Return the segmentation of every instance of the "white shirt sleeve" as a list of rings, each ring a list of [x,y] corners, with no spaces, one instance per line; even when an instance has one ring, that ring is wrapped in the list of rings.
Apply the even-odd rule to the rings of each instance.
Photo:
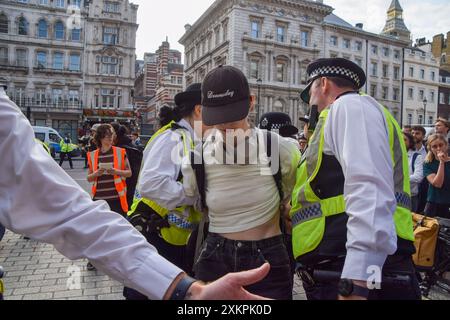
[[[347,254],[342,274],[342,278],[365,281],[370,277],[369,267],[377,266],[381,270],[388,255],[394,254],[397,248],[397,237],[393,217],[396,207],[392,162],[388,137],[388,131],[383,112],[372,98],[355,95],[349,95],[338,99],[331,107],[329,117],[325,126],[325,153],[334,155],[341,165],[345,177],[344,194],[346,205],[346,212],[349,217],[347,228]]]
[[[96,267],[125,285],[139,291],[152,299],[161,299],[172,282],[182,271],[160,256],[153,246],[149,245],[143,236],[130,225],[124,218],[112,212],[104,201],[93,202],[88,193],[84,192],[55,162],[44,150],[41,146],[35,143],[33,131],[28,121],[17,107],[6,96],[0,89],[0,157],[1,161],[0,172],[0,223],[13,232],[26,235],[40,241],[53,244],[58,251],[72,260],[86,258],[93,262]]]
[[[188,197],[185,193],[182,183],[177,181],[180,173],[182,161],[182,153],[183,143],[179,134],[169,131],[157,138],[152,148],[145,149],[144,156],[144,163],[140,175],[138,185],[138,189],[141,195],[146,198],[151,199],[161,206],[170,210],[173,210],[178,207],[186,205],[190,206],[195,203],[196,197]]]
[[[423,158],[421,154],[419,154],[416,159],[415,163],[414,164],[414,173],[410,176],[410,180],[411,184],[420,184],[422,181],[424,177],[423,166],[424,162]]]

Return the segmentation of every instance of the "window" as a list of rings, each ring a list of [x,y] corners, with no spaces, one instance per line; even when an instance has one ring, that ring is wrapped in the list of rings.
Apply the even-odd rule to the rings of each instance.
[[[389,57],[390,52],[389,48],[385,47],[383,47],[382,52],[383,50],[383,54],[385,57]]]
[[[445,95],[442,91],[440,94],[439,92],[439,103],[441,104],[445,104]]]
[[[426,70],[422,69],[420,71],[420,77],[421,79],[425,79],[425,71]]]
[[[285,42],[286,36],[286,27],[282,26],[277,26],[277,41],[280,42]]]
[[[42,88],[37,88],[35,92],[35,100],[37,104],[37,105],[42,106],[42,105],[46,105],[46,90]]]
[[[220,43],[220,27],[216,27],[214,31],[215,33],[215,44],[217,47]]]
[[[394,58],[396,59],[400,59],[400,51],[398,50],[394,50]]]
[[[79,104],[79,91],[77,90],[69,90],[69,104],[73,106],[75,106]]]
[[[399,101],[399,90],[398,88],[394,88],[393,91],[393,100],[395,101]]]
[[[16,66],[21,67],[27,67],[27,51],[24,49],[16,49]]]
[[[434,81],[435,81],[436,75],[434,71],[431,71],[430,76],[431,80]]]
[[[250,65],[250,78],[253,79],[259,79],[259,72],[260,64],[258,60],[251,60]]]
[[[63,53],[57,52],[55,54],[54,52],[53,63],[53,69],[55,69],[62,70],[64,67],[64,57]]]
[[[408,125],[412,125],[412,116],[413,118],[412,114],[408,114],[407,119]]]
[[[430,102],[433,103],[434,103],[435,99],[435,92],[434,91],[430,91]]]
[[[0,65],[8,65],[9,63],[9,51],[7,47],[0,47]]]
[[[56,0],[56,7],[60,8],[64,8],[65,6],[64,4],[64,0]]]
[[[81,0],[72,0],[71,3],[72,5],[78,8],[81,8]]]
[[[372,54],[376,54],[374,55],[378,54],[378,46],[374,45],[373,46],[372,44],[371,49]]]
[[[418,122],[420,125],[423,124],[423,115],[419,115],[418,118]]]
[[[113,89],[103,89],[105,88],[101,89],[101,103],[102,101],[101,107],[104,108],[114,108],[115,92],[115,90]]]
[[[414,77],[414,67],[410,67],[409,70],[409,75],[410,77]]]
[[[8,19],[6,15],[2,13],[1,15],[0,13],[0,33],[8,33],[9,31],[9,26]]]
[[[338,44],[338,40],[337,36],[331,36],[330,39],[330,44],[333,46],[337,46]]]
[[[388,78],[389,75],[389,71],[388,73],[389,66],[387,64],[383,64],[383,76],[384,78]]]
[[[348,49],[350,48],[350,40],[348,39],[343,39],[343,48]]]
[[[118,30],[117,28],[109,27],[104,27],[103,30],[103,43],[109,45],[113,45],[118,44],[119,39],[118,38]]]
[[[64,38],[64,24],[60,21],[58,21],[55,25],[55,39],[59,40],[63,40]]]
[[[371,85],[371,89],[370,93],[371,91],[371,96],[374,98],[376,98],[377,94],[377,85]]]
[[[80,41],[81,39],[81,29],[75,28],[73,30],[72,28],[71,36],[71,40],[74,41]]]
[[[28,35],[28,24],[27,20],[23,17],[20,17],[18,21],[18,34],[21,35]]]
[[[389,91],[388,87],[382,87],[382,98],[383,100],[387,100],[389,95]]]
[[[58,88],[59,89],[52,89],[52,103],[57,106],[62,105],[63,103],[63,90]]]
[[[371,65],[371,75],[373,76],[377,76],[378,74],[378,64],[376,62],[372,62]]]
[[[419,90],[419,101],[423,101],[424,99],[424,90]]]
[[[399,80],[400,78],[400,67],[396,66],[394,66],[394,80]]]
[[[117,95],[117,108],[120,108],[122,103],[122,90],[118,90]],[[173,96],[174,96],[179,92],[175,91]]]
[[[304,47],[308,47],[309,45],[309,40],[310,32],[308,31],[301,31],[301,46]]]
[[[104,10],[105,12],[114,13],[119,13],[120,11],[120,3],[116,2],[106,1],[104,3]]]
[[[285,82],[286,79],[285,78],[286,64],[283,62],[277,62],[276,67],[276,78],[278,82]]]
[[[362,51],[362,42],[360,41],[356,41],[355,46],[356,51],[360,51],[358,52]]]
[[[59,144],[59,143],[61,139],[59,136],[53,133],[49,133],[49,137],[50,141],[54,142]]]
[[[261,23],[258,21],[252,21],[251,24],[252,30],[251,34],[253,38],[260,38],[261,34]]]
[[[37,68],[47,68],[47,53],[42,51],[37,53]]]
[[[70,55],[69,66],[69,70],[72,71],[79,71],[81,70],[80,61],[80,55],[78,54],[72,54]]]
[[[48,5],[48,1],[50,0],[39,0],[39,4],[42,5]]]
[[[41,142],[45,142],[45,133],[39,133],[35,132],[35,138],[41,141]]]
[[[408,88],[408,99],[412,100],[414,97],[414,89],[412,88]]]
[[[48,36],[48,26],[46,21],[42,19],[38,22],[38,37],[43,38],[47,38]]]
[[[228,37],[228,23],[226,22],[224,23],[223,24],[223,41],[226,41]]]
[[[102,74],[112,75],[116,75],[117,71],[118,59],[114,57],[113,57],[106,56],[102,57]]]
[[[433,116],[429,116],[428,121],[428,125],[433,125],[434,121],[433,120]]]

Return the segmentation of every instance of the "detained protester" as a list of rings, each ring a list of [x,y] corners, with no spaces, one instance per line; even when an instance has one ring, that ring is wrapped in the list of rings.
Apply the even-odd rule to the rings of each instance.
[[[426,215],[430,217],[440,217],[450,219],[450,158],[448,155],[448,142],[445,136],[438,134],[429,136],[428,141],[428,147],[429,151],[424,164],[424,174],[429,184],[427,204],[425,210]]]
[[[268,261],[271,265],[271,270],[268,276],[260,283],[246,287],[249,292],[275,299],[292,300],[293,281],[289,257],[280,227],[280,206],[289,202],[291,190],[295,182],[295,171],[299,162],[300,154],[296,145],[287,139],[283,139],[277,134],[250,127],[248,116],[254,107],[254,97],[250,96],[248,81],[240,70],[229,66],[221,66],[209,72],[202,85],[202,113],[203,123],[214,128],[207,137],[203,147],[204,162],[194,170],[192,165],[183,166],[183,174],[187,181],[185,185],[186,193],[192,196],[197,194],[204,195],[201,200],[208,209],[209,231],[194,266],[195,276],[206,282],[213,281],[228,273],[257,267]],[[267,147],[270,139],[272,148]]]
[[[181,172],[182,158],[193,149],[196,136],[201,138],[202,132],[194,133],[194,125],[196,121],[201,125],[201,84],[193,84],[187,88],[185,92],[179,93],[175,98],[176,108],[165,111],[165,120],[171,119],[166,125],[153,135],[144,152],[143,164],[139,178],[134,200],[128,215],[131,222],[142,230],[149,243],[156,247],[161,255],[188,273],[192,270],[188,263],[191,259],[186,256],[186,247],[190,234],[196,227],[201,217],[201,213],[196,211],[193,206],[198,197],[190,197],[185,194],[183,187],[184,178]],[[125,288],[124,295],[127,299],[146,299],[146,297],[137,292]]]
[[[297,173],[297,182],[292,197],[293,246],[295,259],[301,264],[299,270],[308,299],[340,299],[344,300],[363,299],[420,299],[421,296],[411,256],[415,251],[413,229],[410,207],[411,201],[407,152],[400,127],[390,113],[370,96],[357,92],[366,82],[365,72],[357,65],[345,58],[318,59],[307,67],[308,85],[301,94],[302,100],[320,111],[319,120]],[[398,285],[385,275],[399,275],[405,276],[404,283]],[[380,290],[368,290],[378,288],[383,278]]]
[[[98,268],[114,279],[144,294],[151,299],[233,300],[254,299],[261,299],[242,288],[264,279],[271,267],[267,264],[258,269],[235,274],[229,274],[215,282],[207,285],[189,277],[180,269],[159,255],[154,247],[121,216],[112,212],[104,201],[93,202],[89,195],[54,162],[41,146],[35,143],[33,130],[29,122],[16,105],[9,99],[0,82],[0,158],[3,165],[0,170],[0,224],[13,232],[26,235],[36,240],[54,245],[57,250],[68,258],[74,260],[86,258],[93,262]]]
[[[423,166],[424,160],[419,152],[415,150],[415,143],[414,138],[410,133],[403,132],[405,144],[407,149],[409,166],[411,191],[411,209],[413,213],[418,213],[419,203],[419,187],[424,177],[423,170]]]

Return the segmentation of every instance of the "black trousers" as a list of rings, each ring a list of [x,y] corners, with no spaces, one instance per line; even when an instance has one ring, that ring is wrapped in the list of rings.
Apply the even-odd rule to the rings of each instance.
[[[180,268],[186,270],[185,264],[186,260],[186,246],[175,246],[168,243],[161,237],[156,233],[152,233],[147,239],[148,242],[154,246],[155,246],[159,254]],[[135,290],[130,288],[125,287],[123,291],[123,296],[128,300],[149,300],[146,296]]]
[[[61,167],[67,155],[68,159],[71,169],[73,169],[73,165],[70,153],[65,153],[61,152],[60,155],[60,162],[59,164]]]
[[[428,217],[439,217],[447,219],[450,219],[450,203],[448,204],[440,204],[428,202],[425,208],[425,212]]]
[[[383,268],[383,275],[406,275],[410,276],[411,281],[410,285],[398,287],[392,286],[389,287],[382,285],[380,290],[371,290],[368,300],[421,300],[421,293],[414,265],[411,257],[403,256],[389,256]],[[303,284],[308,300],[337,300],[338,296],[338,282],[322,282],[319,280],[315,280],[316,283],[312,285],[305,282]],[[321,266],[320,270],[335,271],[342,272],[343,266],[343,260],[342,260]]]

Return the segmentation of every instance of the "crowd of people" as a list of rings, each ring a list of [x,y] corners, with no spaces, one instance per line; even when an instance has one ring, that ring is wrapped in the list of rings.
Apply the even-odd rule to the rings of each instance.
[[[116,237],[114,243],[122,248],[130,246],[132,237],[151,258],[134,257],[140,263],[110,266],[114,257],[132,254],[115,251],[106,234],[96,242],[99,247],[92,252],[65,246],[56,239],[19,223],[15,229],[55,243],[72,257],[81,255],[89,259],[88,269],[98,268],[108,271],[125,282],[124,296],[130,300],[167,297],[184,298],[195,295],[198,285],[213,297],[221,296],[212,289],[225,288],[232,276],[240,278],[227,297],[251,298],[262,297],[291,300],[295,272],[301,276],[308,299],[420,299],[420,290],[411,256],[414,252],[414,237],[411,211],[424,212],[430,216],[449,217],[450,195],[450,163],[448,143],[449,124],[443,118],[436,121],[434,134],[427,137],[423,126],[403,131],[388,110],[371,97],[360,92],[366,81],[366,75],[359,66],[346,59],[318,59],[307,67],[308,83],[300,98],[316,113],[300,119],[305,125],[301,133],[286,114],[273,112],[264,114],[256,126],[252,125],[250,117],[255,107],[255,97],[251,95],[248,80],[238,68],[221,66],[209,72],[202,83],[194,83],[175,97],[175,108],[162,108],[159,116],[161,128],[152,137],[142,153],[137,136],[129,137],[126,128],[118,124],[102,124],[92,127],[90,136],[82,139],[86,156],[87,178],[92,184],[92,202],[77,204],[71,212],[100,209],[104,225],[117,224],[116,228],[126,239]],[[398,287],[383,286],[375,290],[368,285],[374,265],[383,271],[383,276],[401,274],[410,280]],[[82,231],[79,225],[72,230],[71,237],[90,232],[84,243],[103,230],[98,224]],[[150,277],[157,289],[135,282],[149,271],[141,268],[156,268]],[[125,227],[126,220],[142,234],[149,246],[143,245],[143,238]],[[84,226],[96,220],[94,213],[84,215]],[[168,261],[162,263],[149,249],[155,250]],[[325,271],[337,277],[320,278],[318,271]],[[10,227],[11,213],[0,208],[10,218],[0,220]],[[131,275],[116,274],[119,269],[126,269]],[[26,217],[20,210],[14,215]],[[374,283],[381,284],[381,275]]]

